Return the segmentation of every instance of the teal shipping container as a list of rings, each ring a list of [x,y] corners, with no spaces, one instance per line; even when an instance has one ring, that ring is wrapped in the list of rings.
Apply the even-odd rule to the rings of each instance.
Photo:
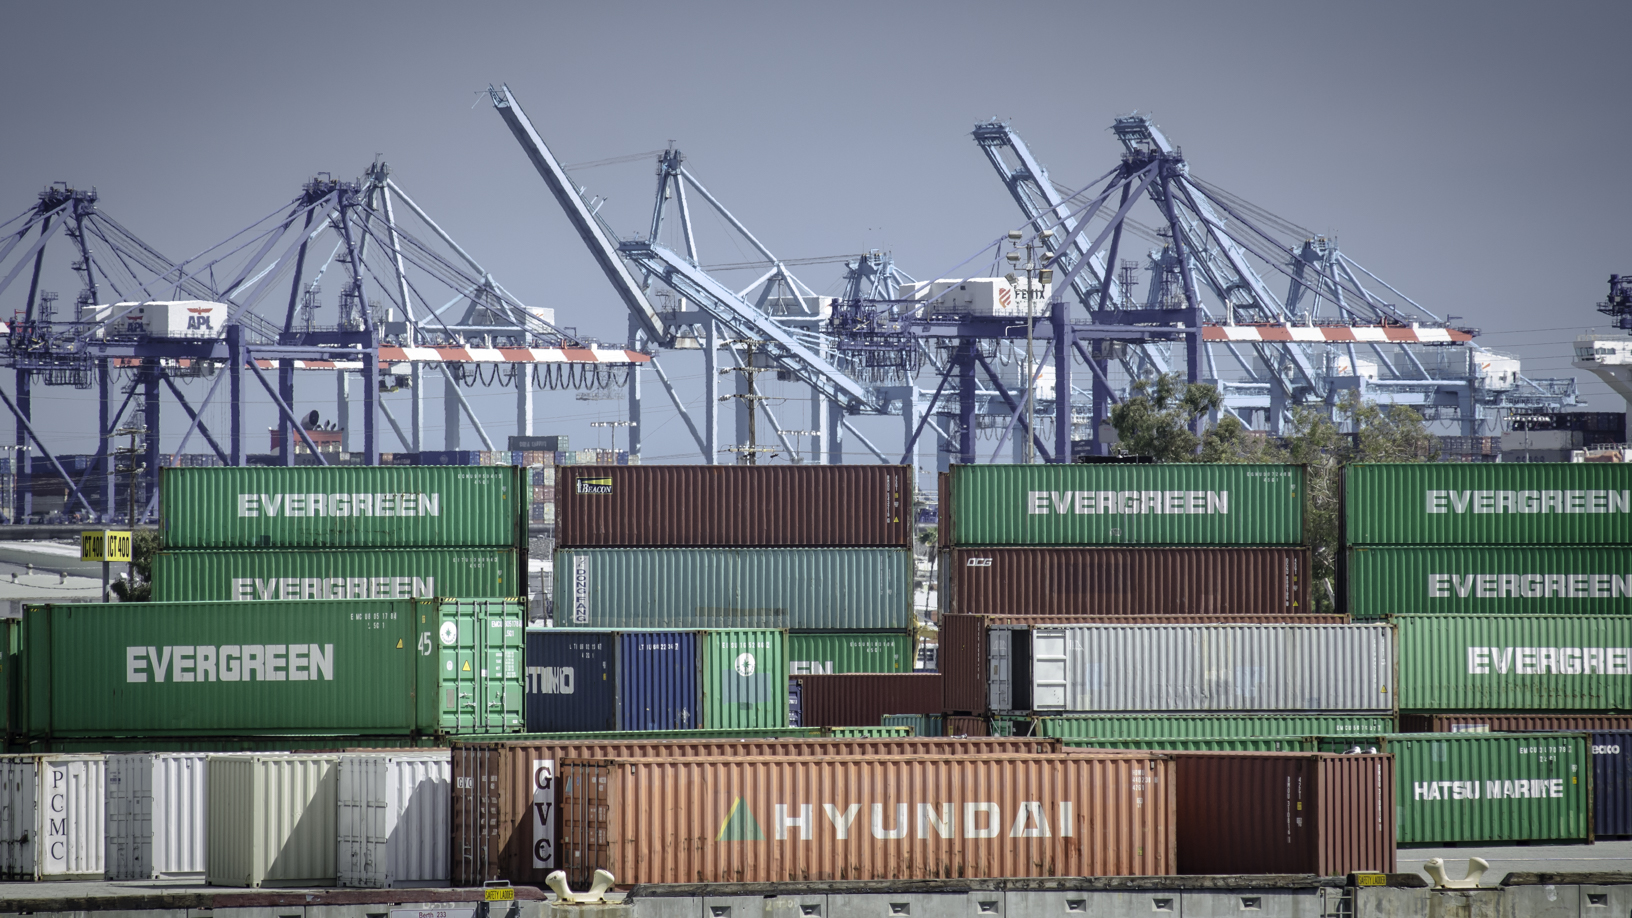
[[[1567,733],[1504,734],[1467,732],[1447,734],[1404,734],[1381,737],[1381,751],[1395,756],[1397,841],[1402,845],[1437,845],[1471,843],[1560,842],[1588,842],[1592,840],[1593,768],[1589,734]]]
[[[688,629],[743,628],[904,631],[912,627],[913,554],[907,549],[647,549],[584,549],[556,551],[554,564],[555,621],[568,627]]]
[[[331,734],[420,736],[521,730],[525,613],[516,602],[475,600],[331,601],[323,602],[52,604],[26,608],[15,707],[21,736],[31,741],[94,737],[252,737]]]
[[[786,633],[777,630],[763,629],[708,631],[700,636],[702,652],[703,729],[719,730],[788,727],[788,666]]]
[[[281,550],[267,551],[160,551],[153,559],[153,600],[159,602],[434,598],[505,598],[526,593],[520,573],[520,556],[514,549],[464,548],[460,549]]]
[[[957,465],[940,480],[940,534],[942,547],[981,546],[1163,545],[1290,546],[1304,542],[1305,468],[1292,465],[1225,465],[1186,463],[1166,464]]]
[[[526,470],[510,466],[303,466],[274,467],[162,468],[160,480],[160,536],[164,549],[363,548],[526,548],[530,489],[525,482]]]
[[[1609,616],[1541,615],[1403,615],[1392,618],[1397,636],[1399,667],[1399,703],[1401,711],[1503,711],[1627,713],[1632,710],[1632,613]]]
[[[1345,544],[1353,546],[1415,544],[1510,545],[1575,545],[1632,544],[1632,465],[1615,463],[1409,463],[1349,465],[1345,470],[1342,513]]]
[[[1632,615],[1632,546],[1480,546],[1357,547],[1346,552],[1342,578],[1348,613],[1356,620],[1374,620],[1392,614],[1513,614]]]

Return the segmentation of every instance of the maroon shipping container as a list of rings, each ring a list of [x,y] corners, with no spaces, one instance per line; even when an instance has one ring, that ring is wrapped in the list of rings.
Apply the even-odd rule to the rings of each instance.
[[[622,547],[910,547],[914,533],[912,472],[906,466],[640,466],[562,466],[557,468],[557,543],[560,548]]]
[[[1233,624],[1274,624],[1291,622],[1301,624],[1347,624],[1348,617],[1340,615],[1262,616],[1242,616],[1224,619],[1210,617],[1162,616],[1123,616],[1084,618],[1060,618],[1045,616],[989,616],[949,614],[942,616],[939,625],[937,658],[940,671],[945,677],[943,684],[943,712],[947,714],[989,714],[987,629],[994,625],[1031,625],[1054,626],[1083,623],[1119,625],[1163,624],[1204,624],[1222,621]]]
[[[942,609],[959,614],[1048,616],[1085,622],[1107,617],[1150,616],[1182,616],[1189,620],[1229,622],[1264,616],[1304,617],[1312,611],[1309,598],[1309,551],[1304,548],[956,548],[941,553]]]
[[[885,714],[930,714],[942,712],[942,674],[870,673],[794,676],[789,681],[801,683],[801,725],[829,727],[848,726],[879,726]]]
[[[897,755],[1047,754],[1063,751],[1058,739],[915,737],[898,739],[774,739],[667,741],[550,742],[538,739],[504,743],[454,743],[452,751],[452,883],[456,886],[478,886],[489,880],[505,879],[515,884],[542,885],[548,874],[562,865],[557,853],[557,836],[542,831],[549,810],[540,811],[535,804],[559,802],[559,783],[553,780],[563,758],[620,756],[657,757],[781,756],[789,758],[842,755],[892,756]]]
[[[979,716],[946,716],[943,721],[943,728],[947,737],[985,737],[990,735],[990,727],[986,718]]]
[[[1171,752],[1176,764],[1178,872],[1182,875],[1231,874],[1310,874],[1332,876],[1358,872],[1394,872],[1396,868],[1394,764],[1392,754],[1348,755],[1313,753],[1228,752],[1211,753]]]
[[[1486,713],[1422,714],[1401,713],[1399,717],[1400,733],[1442,733],[1478,730],[1489,732],[1516,732],[1539,731],[1559,732],[1580,731],[1632,731],[1632,715],[1506,714],[1490,714]]]

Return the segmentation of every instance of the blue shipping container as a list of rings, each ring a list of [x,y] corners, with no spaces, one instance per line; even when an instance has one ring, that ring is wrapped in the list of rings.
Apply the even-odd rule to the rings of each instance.
[[[700,727],[699,652],[698,635],[694,632],[626,632],[618,635],[618,730],[671,730],[694,729]]]
[[[615,634],[601,632],[544,629],[529,629],[526,635],[525,682],[525,723],[527,731],[537,733],[617,730],[616,682],[613,677]]]
[[[1601,838],[1605,836],[1632,836],[1632,732],[1593,732],[1591,738],[1594,766],[1595,810],[1595,834]]]

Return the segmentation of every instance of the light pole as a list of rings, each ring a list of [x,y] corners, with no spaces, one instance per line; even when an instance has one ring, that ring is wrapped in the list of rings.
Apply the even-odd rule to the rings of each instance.
[[[1042,299],[1033,288],[1033,272],[1039,268],[1034,258],[1036,239],[1048,239],[1053,237],[1053,230],[1043,229],[1034,240],[1025,243],[1025,261],[1023,267],[1026,281],[1024,291],[1017,293],[1017,300],[1023,298],[1027,315],[1026,364],[1027,393],[1024,462],[1029,465],[1035,462],[1036,372],[1034,349],[1034,337],[1037,300]],[[1036,279],[1039,287],[1052,281],[1052,268],[1042,267]],[[1021,256],[1017,244],[1015,249],[1007,254],[1006,258],[1012,265],[1020,262]],[[1023,235],[1020,230],[1011,230],[1008,234],[1011,243],[1016,245]],[[1052,256],[1045,254],[1043,264],[1048,264]],[[1056,399],[1061,396],[1056,388]],[[1011,273],[1011,282],[1017,278]]]

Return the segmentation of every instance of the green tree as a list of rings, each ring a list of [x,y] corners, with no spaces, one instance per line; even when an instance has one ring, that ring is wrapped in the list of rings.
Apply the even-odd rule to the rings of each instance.
[[[152,561],[159,548],[159,537],[156,530],[136,530],[132,537],[132,563],[135,573],[135,581],[125,580],[114,581],[109,587],[121,602],[138,602],[151,600]]]
[[[1118,450],[1125,454],[1153,456],[1157,462],[1177,462],[1194,461],[1203,439],[1189,429],[1199,418],[1221,406],[1222,398],[1213,386],[1202,384],[1187,384],[1181,374],[1175,372],[1159,376],[1152,380],[1141,379],[1133,382],[1129,397],[1112,408],[1109,420],[1118,433]]]

